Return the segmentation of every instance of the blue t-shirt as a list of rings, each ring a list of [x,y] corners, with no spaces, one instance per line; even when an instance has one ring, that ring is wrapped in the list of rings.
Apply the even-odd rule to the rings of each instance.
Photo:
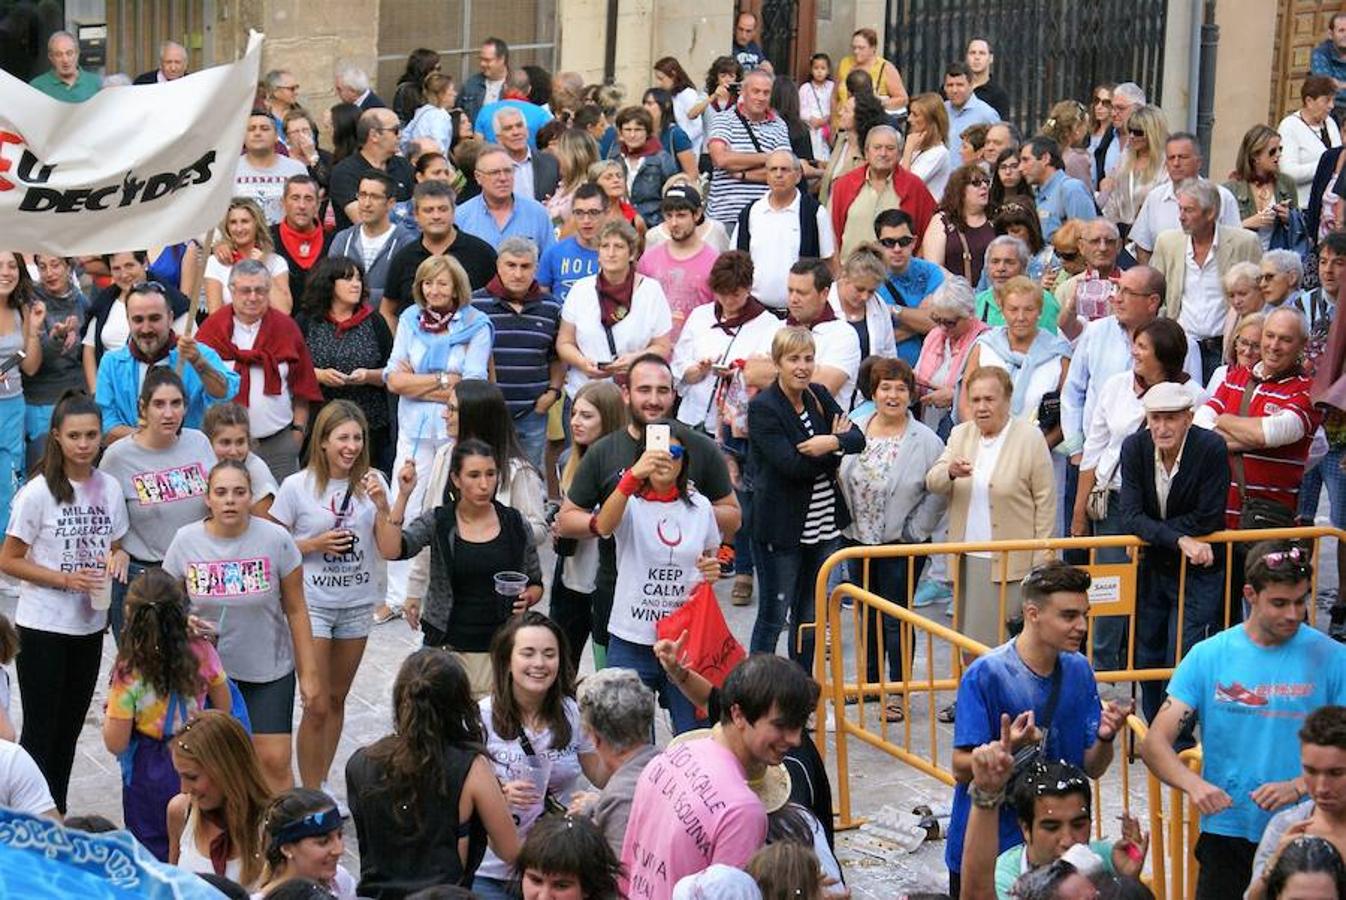
[[[921,301],[941,285],[944,279],[944,271],[941,266],[923,259],[912,258],[905,272],[898,274],[890,272],[878,290],[879,297],[890,306],[898,303],[907,308],[920,307]],[[924,336],[918,334],[897,343],[898,356],[910,365],[915,366],[921,352]]]
[[[693,149],[692,142],[684,130],[678,124],[671,124],[664,128],[660,135],[660,141],[663,149],[676,158],[677,154],[684,151],[689,151]]]
[[[1249,795],[1264,783],[1293,779],[1301,773],[1298,731],[1308,713],[1324,705],[1346,703],[1346,648],[1311,627],[1301,626],[1291,641],[1270,648],[1252,643],[1243,625],[1230,628],[1194,646],[1179,664],[1168,687],[1168,694],[1196,711],[1203,746],[1224,751],[1206,753],[1203,764],[1203,779],[1229,793],[1234,805],[1215,816],[1201,816],[1201,831],[1258,842],[1274,812],[1262,811]]]
[[[1051,690],[1052,678],[1038,675],[1021,660],[1012,640],[972,662],[958,688],[954,740],[955,747],[969,750],[1000,737],[1002,713],[1014,717],[1031,709],[1041,724]],[[1095,743],[1100,720],[1101,706],[1094,674],[1086,658],[1078,653],[1063,653],[1057,658],[1062,674],[1058,704],[1048,731],[1045,757],[1082,767],[1085,753]],[[946,848],[946,864],[951,872],[961,872],[963,838],[971,805],[966,784],[956,785]],[[1013,808],[1002,807],[999,826],[999,853],[1024,841]]]
[[[577,280],[599,272],[598,255],[597,250],[585,248],[573,235],[551,246],[544,251],[540,259],[537,278],[540,284],[548,287],[558,303],[563,304],[570,289]]]

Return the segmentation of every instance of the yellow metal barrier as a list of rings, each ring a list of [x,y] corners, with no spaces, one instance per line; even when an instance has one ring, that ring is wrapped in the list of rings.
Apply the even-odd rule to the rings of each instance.
[[[941,553],[998,552],[1002,582],[999,620],[1004,622],[1006,551],[1030,551],[1053,554],[1071,549],[1089,552],[1089,568],[1106,597],[1091,596],[1090,617],[1125,616],[1131,625],[1124,670],[1096,673],[1100,683],[1138,682],[1169,679],[1172,668],[1134,669],[1136,569],[1145,544],[1133,535],[1045,540],[851,547],[833,554],[820,569],[817,582],[817,629],[821,632],[814,668],[821,688],[816,737],[820,751],[826,753],[826,715],[829,702],[835,729],[838,812],[837,828],[850,828],[861,823],[852,816],[848,743],[852,738],[879,750],[948,785],[955,783],[951,765],[952,746],[943,751],[936,716],[942,697],[952,702],[965,664],[991,649],[943,624],[869,591],[871,563],[876,559],[901,559],[907,565],[908,608],[916,586],[916,558]],[[1192,856],[1199,820],[1180,790],[1168,788],[1146,769],[1148,817],[1152,838],[1151,873],[1157,898],[1192,896],[1197,867]],[[1226,547],[1226,557],[1235,544],[1277,539],[1311,540],[1316,563],[1322,537],[1346,538],[1339,528],[1310,528],[1220,532],[1203,539]],[[1139,765],[1135,749],[1145,734],[1144,722],[1133,714],[1118,745],[1123,810],[1131,811],[1132,766]],[[902,648],[900,681],[888,680],[883,628],[870,629],[871,612],[890,617],[898,622]],[[860,585],[843,581],[830,595],[826,589],[831,571],[844,562],[859,562]],[[843,598],[852,599],[853,659],[845,654]],[[1096,563],[1098,549],[1125,548],[1129,559],[1123,563]],[[1182,632],[1187,566],[1185,559],[1179,571],[1178,632]],[[1242,595],[1233,593],[1229,566],[1225,566],[1225,617]],[[1103,835],[1101,786],[1094,781],[1095,833]],[[865,670],[871,642],[878,661],[879,681],[871,681]],[[1181,757],[1195,770],[1200,771],[1199,747]],[[948,650],[948,672],[939,671],[937,648]],[[902,711],[900,723],[889,723],[886,711],[890,704]],[[926,720],[918,732],[917,713],[924,713]]]

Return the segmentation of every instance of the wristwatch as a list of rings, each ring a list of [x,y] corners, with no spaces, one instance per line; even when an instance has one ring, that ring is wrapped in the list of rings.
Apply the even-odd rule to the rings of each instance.
[[[440,371],[437,376],[437,381],[439,389],[446,390],[450,387],[449,380],[449,373],[446,371]]]

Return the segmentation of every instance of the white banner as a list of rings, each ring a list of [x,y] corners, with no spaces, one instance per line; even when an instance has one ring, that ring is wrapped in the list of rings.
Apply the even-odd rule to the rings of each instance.
[[[0,72],[0,250],[80,256],[170,245],[201,236],[222,219],[233,192],[234,175],[258,81],[262,35],[252,32],[245,56],[233,64],[215,67],[170,82],[105,89],[86,102],[72,104],[50,98],[6,73]]]

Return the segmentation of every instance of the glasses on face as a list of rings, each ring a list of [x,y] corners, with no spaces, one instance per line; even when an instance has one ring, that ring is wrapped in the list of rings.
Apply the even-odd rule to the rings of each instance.
[[[388,196],[379,194],[367,192],[360,192],[356,194],[358,200],[370,200],[378,202],[384,202],[388,200]]]
[[[380,132],[398,134],[402,131],[402,125],[398,123],[390,126],[376,126],[376,130]]]
[[[1237,338],[1234,343],[1236,351],[1240,353],[1256,353],[1260,347],[1260,343],[1256,340],[1241,338]]]
[[[1110,97],[1100,96],[1094,98],[1093,103],[1094,106],[1111,106],[1111,101]]]
[[[900,247],[905,248],[914,244],[915,239],[913,236],[907,235],[908,236],[880,238],[879,243],[886,248],[891,249],[895,247]]]
[[[286,90],[295,91],[299,90],[300,86],[299,84],[295,84],[291,85],[278,85],[276,90]]]
[[[1281,155],[1282,149],[1280,146],[1274,146],[1268,148],[1264,151],[1266,155],[1273,158]]]
[[[985,177],[975,177],[969,180],[968,185],[974,187],[988,187],[990,184],[990,180]]]
[[[265,285],[261,286],[235,286],[231,285],[231,294],[234,296],[263,296],[269,294],[269,286]]]
[[[931,315],[930,320],[934,326],[940,327],[946,330],[950,330],[956,327],[960,320],[956,318],[946,318],[938,317]]]
[[[1067,253],[1057,252],[1056,254],[1058,259],[1063,262],[1067,262],[1072,263],[1076,261],[1080,258],[1080,252],[1073,252]]]
[[[1257,276],[1256,281],[1259,284],[1266,284],[1272,282],[1277,277],[1277,273],[1267,273],[1263,272]]]
[[[1141,138],[1145,137],[1145,133],[1143,129],[1137,128],[1128,128],[1128,134],[1133,137],[1139,137]]]
[[[603,214],[603,210],[595,209],[572,209],[572,215],[578,219],[594,219],[598,218]]]
[[[514,171],[512,166],[508,168],[500,168],[492,170],[476,170],[477,179],[488,178],[502,178],[506,176],[513,177]]]

